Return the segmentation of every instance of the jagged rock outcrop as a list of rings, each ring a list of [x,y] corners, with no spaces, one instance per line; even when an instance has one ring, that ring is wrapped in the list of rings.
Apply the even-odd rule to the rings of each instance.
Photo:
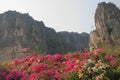
[[[90,42],[89,44],[90,48],[94,48],[92,47],[96,48],[101,46],[101,44],[105,45],[109,45],[113,46],[120,45],[120,9],[117,7],[112,3],[108,3],[102,2],[103,3],[99,3],[95,13],[95,22],[96,30],[92,31],[90,34]]]
[[[82,34],[74,33],[62,32],[56,33],[56,31],[54,29],[46,27],[42,21],[37,21],[33,19],[33,18],[28,15],[30,14],[22,14],[18,12],[14,11],[7,11],[7,12],[0,14],[0,53],[4,54],[15,53],[17,54],[18,51],[18,53],[22,52],[22,49],[25,48],[29,48],[29,50],[34,50],[35,48],[39,49],[39,52],[46,53],[63,53],[71,51],[75,51],[81,48],[88,48],[88,42],[89,34],[86,33]]]

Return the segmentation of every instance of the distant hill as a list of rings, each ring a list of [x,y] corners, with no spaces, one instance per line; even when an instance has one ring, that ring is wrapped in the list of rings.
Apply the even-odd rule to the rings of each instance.
[[[44,21],[37,21],[32,18],[29,14],[24,14],[14,11],[7,11],[7,12],[0,14],[0,47],[1,51],[0,51],[2,54],[13,53],[22,52],[22,49],[25,48],[29,48],[29,50],[35,50],[37,48],[38,51],[39,49],[39,52],[46,53],[52,53],[52,54],[57,53],[61,53],[72,52],[81,49],[88,48],[88,44],[89,34],[85,33],[77,34],[79,33],[70,32],[72,33],[66,32],[58,32],[58,33],[53,29],[45,26],[43,22]]]

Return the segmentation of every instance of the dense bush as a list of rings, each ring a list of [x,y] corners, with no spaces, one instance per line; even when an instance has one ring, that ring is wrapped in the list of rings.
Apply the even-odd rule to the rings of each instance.
[[[92,52],[79,52],[63,54],[64,55],[58,54],[50,55],[50,54],[38,56],[36,56],[33,51],[32,54],[24,58],[19,59],[1,63],[0,72],[0,80],[120,80],[120,60],[119,56],[120,54],[115,53],[111,54],[102,52],[102,49],[100,48],[96,50],[95,50]]]

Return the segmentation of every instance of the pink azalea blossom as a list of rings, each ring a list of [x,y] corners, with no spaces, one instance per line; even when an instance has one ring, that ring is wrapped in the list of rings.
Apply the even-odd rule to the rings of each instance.
[[[68,62],[66,65],[66,69],[67,71],[72,69],[74,66],[74,64]]]
[[[26,52],[27,52],[29,48],[23,48],[23,51]]]
[[[17,80],[21,79],[22,80],[26,80],[28,76],[27,73],[21,72],[19,72],[15,69],[14,69],[10,71],[6,76],[5,80]]]
[[[34,73],[32,74],[31,74],[28,80],[38,80],[37,77],[38,79],[38,75]]]
[[[62,60],[62,55],[58,54],[55,54],[54,57],[56,60]]]
[[[104,58],[107,60],[112,60],[114,58],[111,56],[107,55],[106,54]]]
[[[100,52],[104,49],[101,48],[98,48],[97,51]]]
[[[34,65],[33,71],[35,72],[39,72],[43,70],[42,65],[36,65],[35,67]]]
[[[30,55],[34,56],[35,54],[35,52],[31,52]]]
[[[55,77],[57,80],[60,79],[60,73],[58,71],[56,74],[55,72]]]
[[[21,60],[13,60],[13,64],[16,65],[20,64],[21,62]]]
[[[51,76],[53,76],[55,74],[54,71],[55,70],[45,70],[45,73]]]
[[[45,59],[49,60],[47,61],[52,61],[53,60],[53,56],[48,54],[48,55],[45,56]]]
[[[90,57],[90,53],[81,53],[81,57]]]
[[[87,64],[87,62],[85,61],[80,61],[80,65],[83,66]]]
[[[110,62],[110,65],[113,66],[115,62],[115,60],[113,58]]]
[[[42,68],[44,69],[48,69],[49,67],[49,65],[47,64],[42,64]]]

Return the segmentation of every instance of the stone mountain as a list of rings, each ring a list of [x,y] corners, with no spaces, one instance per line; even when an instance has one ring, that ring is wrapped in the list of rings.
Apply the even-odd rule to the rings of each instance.
[[[88,48],[88,42],[89,34],[85,33],[80,34],[71,32],[72,33],[66,32],[59,32],[57,33],[54,29],[46,27],[42,21],[37,21],[33,19],[33,18],[28,15],[30,14],[24,14],[14,11],[7,11],[7,12],[0,14],[0,47],[1,51],[0,51],[2,54],[22,52],[22,49],[25,48],[29,48],[29,50],[34,50],[36,49],[40,51],[38,52],[47,53],[63,53],[77,51],[75,50],[81,49]]]
[[[97,48],[101,46],[102,45],[106,46],[108,45],[112,46],[116,46],[120,45],[120,9],[117,7],[112,3],[108,3],[102,2],[103,3],[99,3],[95,13],[95,22],[96,30],[92,31],[90,34],[90,42],[89,44],[90,48]]]

